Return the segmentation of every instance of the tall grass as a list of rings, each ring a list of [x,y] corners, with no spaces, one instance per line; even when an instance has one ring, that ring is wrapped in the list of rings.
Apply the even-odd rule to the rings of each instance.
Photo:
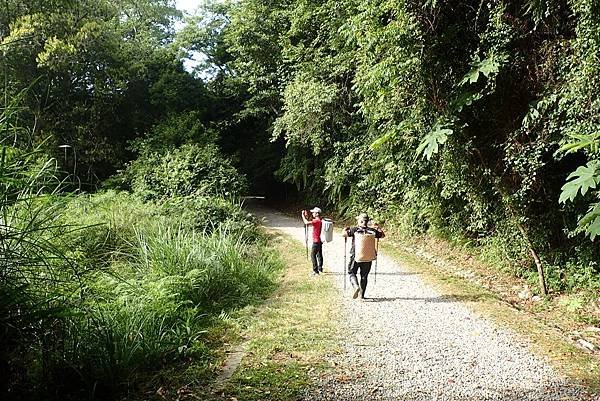
[[[243,236],[229,234],[227,230],[221,229],[209,235],[201,235],[181,229],[160,228],[153,233],[138,233],[135,259],[137,266],[142,267],[160,279],[167,277],[176,278],[182,296],[204,310],[242,305],[252,301],[269,290],[272,284],[273,267],[276,263],[275,258],[254,243],[246,241]]]
[[[8,334],[12,341],[21,345],[20,350],[6,356],[12,368],[19,367],[13,391],[31,384],[27,398],[62,398],[112,399],[129,391],[134,391],[161,368],[184,361],[210,361],[211,352],[206,345],[205,334],[218,314],[261,299],[271,288],[280,263],[256,236],[256,229],[237,206],[226,205],[223,221],[203,221],[210,230],[196,230],[201,221],[190,224],[189,215],[184,222],[181,214],[170,214],[163,204],[145,203],[130,194],[110,192],[95,195],[74,197],[54,203],[52,225],[40,225],[38,244],[47,244],[48,250],[56,250],[56,258],[48,252],[37,256],[52,268],[52,275],[41,275],[43,281],[24,275],[21,282],[40,303],[29,303],[26,309],[40,321],[26,342],[19,331]],[[57,306],[53,313],[38,314],[50,305]],[[183,200],[180,207],[199,200]],[[16,399],[14,391],[2,399]],[[247,225],[251,228],[247,234],[239,230]],[[16,292],[19,287],[18,281],[11,279]],[[32,250],[23,248],[23,255]]]
[[[62,185],[56,175],[55,165],[36,149],[16,148],[18,129],[10,125],[10,107],[3,110],[0,125],[2,134],[14,133],[15,137],[3,136],[0,140],[0,398],[26,397],[29,392],[17,390],[23,387],[30,388],[29,372],[43,371],[45,345],[59,329],[59,322],[69,311],[73,304],[73,294],[78,290],[82,277],[86,274],[85,269],[66,255],[60,245],[60,238],[74,228],[66,226],[56,217],[63,204],[55,195]]]

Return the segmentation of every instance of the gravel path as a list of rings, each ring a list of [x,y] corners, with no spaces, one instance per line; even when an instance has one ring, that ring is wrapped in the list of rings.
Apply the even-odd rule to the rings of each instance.
[[[306,392],[305,400],[386,400],[501,401],[600,400],[598,396],[591,396],[576,385],[557,375],[549,365],[529,351],[524,340],[508,330],[500,328],[470,311],[458,302],[443,297],[423,283],[419,276],[405,271],[402,266],[381,253],[378,262],[376,284],[371,273],[365,301],[352,300],[349,282],[347,291],[343,293],[343,238],[337,232],[333,242],[324,244],[325,272],[336,273],[314,278],[320,280],[331,278],[335,280],[346,307],[344,311],[347,339],[340,354],[331,355],[329,362],[336,367],[317,380],[317,385]],[[295,219],[264,209],[255,209],[254,213],[263,220],[265,225],[282,231],[303,242],[304,229],[300,218]],[[307,275],[311,270],[307,264]]]

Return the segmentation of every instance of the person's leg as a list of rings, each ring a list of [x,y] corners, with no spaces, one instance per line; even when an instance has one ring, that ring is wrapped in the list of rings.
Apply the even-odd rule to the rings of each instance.
[[[367,278],[370,271],[371,270],[372,262],[363,262],[359,264],[360,266],[360,274],[361,278],[360,283],[361,293],[360,291],[361,298],[364,298],[367,286]]]
[[[311,252],[311,256],[312,266],[313,272],[318,274],[318,267],[317,256],[319,243],[313,243],[312,245]]]
[[[318,247],[316,255],[318,271],[321,272],[323,272],[323,258],[322,243],[318,243]]]
[[[347,266],[347,270],[348,274],[352,274],[352,272],[354,265],[354,255],[352,254],[350,254],[349,262]],[[355,273],[353,274],[356,274],[356,270]]]
[[[358,267],[358,263],[354,261],[354,259],[352,256],[351,260],[351,264],[352,264],[349,268],[350,282],[354,290],[353,297],[353,299],[355,299],[359,296],[360,290],[360,288],[357,277]]]

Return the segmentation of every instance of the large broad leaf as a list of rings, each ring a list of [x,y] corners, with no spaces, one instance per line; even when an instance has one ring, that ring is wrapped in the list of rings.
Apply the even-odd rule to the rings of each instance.
[[[488,77],[493,73],[495,74],[499,72],[500,63],[497,59],[494,54],[492,54],[487,58],[482,61],[479,67],[479,71],[486,77]]]
[[[582,149],[586,149],[593,153],[599,153],[600,147],[600,132],[593,134],[569,134],[571,141],[562,146],[559,151],[569,153],[578,151]]]
[[[567,178],[568,182],[561,188],[562,191],[559,199],[559,203],[565,203],[567,200],[572,201],[576,198],[578,194],[585,195],[589,189],[595,189],[600,183],[600,162],[594,160],[589,162],[586,166],[581,166],[577,168],[575,172],[571,173]]]
[[[424,137],[417,149],[417,154],[422,154],[427,157],[429,161],[433,155],[438,153],[440,145],[444,144],[447,140],[449,135],[453,134],[453,130],[448,128],[441,125],[436,124],[432,130]]]
[[[481,74],[488,78],[493,74],[497,74],[499,71],[501,63],[507,58],[503,55],[498,55],[494,53],[490,53],[488,57],[480,61],[477,57],[472,64],[472,68],[462,79],[459,84],[462,85],[469,83],[476,83],[479,79]]]
[[[597,235],[600,235],[600,203],[596,203],[591,205],[589,212],[582,218],[578,221],[578,228],[585,231],[586,235],[587,233],[593,241]]]
[[[595,218],[593,222],[586,228],[586,234],[590,236],[591,240],[593,241],[597,235],[600,235],[600,214],[595,217]]]
[[[478,81],[480,73],[478,67],[476,67],[472,69],[463,77],[464,78],[460,81],[460,85],[463,85],[467,83],[474,83]]]

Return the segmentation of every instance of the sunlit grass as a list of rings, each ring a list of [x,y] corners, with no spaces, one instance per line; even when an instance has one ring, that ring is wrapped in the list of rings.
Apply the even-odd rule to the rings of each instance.
[[[178,378],[165,378],[161,373],[179,365],[183,371],[203,372],[198,382],[207,382],[214,374],[222,343],[227,336],[219,333],[227,324],[227,315],[238,309],[262,301],[274,288],[274,281],[282,266],[275,252],[267,248],[250,221],[243,220],[245,215],[229,206],[222,211],[226,220],[230,209],[236,213],[229,221],[238,224],[221,226],[219,221],[198,223],[211,226],[211,230],[194,230],[195,224],[183,224],[177,215],[167,215],[161,205],[145,203],[129,194],[111,192],[57,201],[53,209],[41,204],[35,220],[22,219],[24,227],[11,227],[11,233],[31,232],[12,246],[21,256],[13,258],[15,272],[19,272],[20,282],[12,279],[3,284],[0,302],[21,302],[11,309],[19,312],[20,325],[28,330],[28,337],[16,337],[16,331],[6,338],[11,348],[10,363],[23,360],[24,371],[12,379],[16,389],[31,381],[26,391],[43,398],[54,392],[64,398],[111,399],[169,382],[178,383]],[[21,301],[17,297],[25,288],[28,299]],[[14,291],[9,294],[5,284],[14,285]],[[34,256],[32,245],[43,251]],[[11,238],[4,236],[2,240],[6,245]],[[246,226],[250,231],[247,235],[242,231]],[[47,210],[53,218],[47,220]],[[24,322],[25,317],[35,324]]]
[[[324,359],[325,354],[339,351],[340,343],[340,332],[339,300],[333,281],[324,276],[314,278],[307,275],[306,261],[303,247],[287,237],[277,235],[271,240],[276,249],[281,253],[287,267],[278,288],[264,304],[247,308],[243,311],[239,321],[241,335],[245,338],[245,346],[246,354],[240,366],[222,393],[224,398],[234,397],[239,400],[279,400],[296,399],[311,383],[311,378],[320,371],[328,367]]]

